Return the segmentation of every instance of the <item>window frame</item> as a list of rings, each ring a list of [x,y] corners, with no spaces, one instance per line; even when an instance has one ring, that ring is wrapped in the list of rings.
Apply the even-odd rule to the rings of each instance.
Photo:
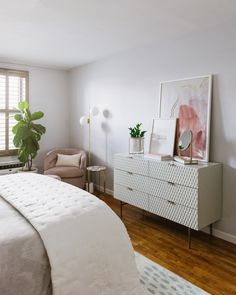
[[[17,113],[16,110],[10,109],[9,108],[9,76],[14,76],[21,77],[26,79],[25,86],[26,87],[25,92],[25,101],[29,102],[29,72],[24,70],[11,69],[5,68],[0,68],[0,75],[5,75],[6,77],[5,90],[6,88],[5,101],[5,108],[0,108],[0,113],[6,114],[5,115],[5,150],[0,150],[0,157],[5,156],[17,155],[17,149],[9,149],[9,116],[12,114]]]

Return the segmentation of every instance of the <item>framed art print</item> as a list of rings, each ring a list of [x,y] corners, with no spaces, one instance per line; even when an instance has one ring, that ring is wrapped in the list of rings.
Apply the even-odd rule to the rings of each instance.
[[[171,81],[161,82],[160,86],[159,109],[159,118],[177,118],[177,139],[185,130],[190,130],[193,135],[193,158],[202,161],[209,162],[210,132],[211,107],[212,85],[212,75],[204,76]]]
[[[174,150],[175,139],[176,129],[176,119],[171,118],[173,119],[153,119],[152,134],[151,132],[150,144],[149,153],[154,155],[158,155],[173,156]]]

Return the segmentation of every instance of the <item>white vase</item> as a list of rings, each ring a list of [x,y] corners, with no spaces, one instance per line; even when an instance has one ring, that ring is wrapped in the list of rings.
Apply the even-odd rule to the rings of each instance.
[[[140,138],[142,137],[136,138],[134,137],[130,137],[129,144],[129,153],[132,154],[143,154],[144,152],[144,137]]]

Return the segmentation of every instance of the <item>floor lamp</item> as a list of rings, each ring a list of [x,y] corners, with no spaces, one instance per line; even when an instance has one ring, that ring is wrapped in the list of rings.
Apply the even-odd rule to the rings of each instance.
[[[98,115],[99,111],[97,107],[91,107],[93,108],[89,108],[89,114],[87,115],[82,116],[80,119],[80,124],[81,126],[85,126],[88,125],[89,139],[88,146],[88,166],[91,166],[91,129],[92,117],[94,117]],[[88,184],[88,188],[90,185],[91,184]]]

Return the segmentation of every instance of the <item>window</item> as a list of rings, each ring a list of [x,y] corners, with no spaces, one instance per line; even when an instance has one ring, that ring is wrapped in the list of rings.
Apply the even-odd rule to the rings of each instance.
[[[15,124],[14,116],[17,112],[16,109],[18,106],[18,102],[23,101],[28,99],[28,72],[22,71],[4,69],[0,69],[0,155],[7,155],[14,154],[16,151],[15,147],[13,143],[13,137],[12,128]]]

